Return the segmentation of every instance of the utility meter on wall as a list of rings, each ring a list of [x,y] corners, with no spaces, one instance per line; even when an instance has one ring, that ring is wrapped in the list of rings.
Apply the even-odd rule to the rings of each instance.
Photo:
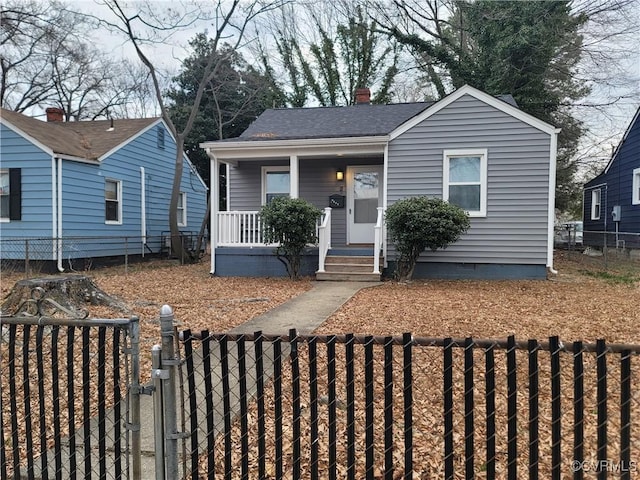
[[[620,205],[614,205],[611,213],[612,217],[612,220],[615,222],[619,222],[621,219],[621,209]]]

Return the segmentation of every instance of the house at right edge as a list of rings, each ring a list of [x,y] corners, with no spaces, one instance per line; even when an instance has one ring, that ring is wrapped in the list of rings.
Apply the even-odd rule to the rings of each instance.
[[[583,242],[585,246],[618,248],[623,249],[640,249],[640,108],[638,108],[622,139],[603,172],[584,185],[583,217],[584,233]]]

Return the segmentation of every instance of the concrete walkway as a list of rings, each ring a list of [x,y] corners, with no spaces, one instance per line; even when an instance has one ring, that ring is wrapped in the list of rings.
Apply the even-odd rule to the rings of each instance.
[[[299,334],[309,334],[318,327],[356,293],[362,288],[380,284],[376,282],[340,282],[322,281],[313,283],[312,289],[259,316],[254,318],[235,328],[230,330],[231,333],[252,333],[260,331],[265,334],[286,334],[290,329],[295,328]]]
[[[357,292],[363,288],[379,285],[379,282],[339,282],[323,281],[313,283],[310,290],[259,316],[252,319],[228,332],[233,333],[252,333],[260,331],[266,334],[288,334],[290,329],[295,328],[299,334],[310,334]],[[155,479],[155,457],[153,411],[153,397],[149,395],[140,395],[141,425],[142,479]],[[221,393],[216,391],[214,396],[215,410],[222,412]],[[84,476],[82,460],[84,453],[81,448],[76,451],[79,459],[79,479]],[[97,421],[92,430],[92,445],[97,445]],[[94,470],[98,465],[97,451],[93,451],[91,464]],[[239,403],[235,402],[231,405],[232,417],[239,413]],[[271,366],[268,361],[269,353],[265,350],[265,373],[269,372]],[[63,458],[68,458],[68,442],[65,438],[63,449]],[[247,385],[248,391],[255,391],[251,376],[246,379],[252,384]],[[53,465],[48,465],[48,476],[54,479]],[[107,467],[113,455],[111,450],[107,455],[106,463]],[[252,368],[253,358],[247,358],[248,368]],[[36,472],[36,478],[43,478],[42,472]],[[48,458],[53,460],[53,452],[49,452]],[[283,343],[283,355],[288,347]],[[220,431],[221,426],[216,425],[216,430]],[[219,384],[213,388],[220,390]],[[81,438],[77,438],[80,446]],[[214,370],[220,366],[213,366]]]

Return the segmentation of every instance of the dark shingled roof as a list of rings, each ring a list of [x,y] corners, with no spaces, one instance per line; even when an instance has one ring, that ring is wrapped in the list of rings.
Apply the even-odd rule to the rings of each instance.
[[[365,104],[352,106],[275,109],[268,109],[256,119],[236,140],[265,140],[311,138],[355,137],[366,136],[376,136],[389,134],[393,130],[431,105],[433,103],[416,103],[394,104],[385,105]]]
[[[381,105],[377,104],[363,104],[351,106],[269,109],[262,113],[239,137],[227,140],[234,141],[249,141],[349,137],[377,136],[390,134],[395,129],[434,104],[434,102],[418,102]],[[511,95],[497,96],[497,98],[517,108],[517,104]]]
[[[114,131],[108,131],[111,125],[111,120],[107,120],[72,122],[47,122],[35,119],[13,111],[1,109],[1,117],[23,132],[50,149],[56,154],[72,156],[92,160],[96,160],[113,148],[121,144],[131,137],[158,120],[158,118],[130,119],[119,119],[113,120]]]

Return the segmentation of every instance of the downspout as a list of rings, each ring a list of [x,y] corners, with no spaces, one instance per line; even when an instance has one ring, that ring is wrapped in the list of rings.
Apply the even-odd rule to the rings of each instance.
[[[57,211],[58,207],[57,202],[57,191],[56,158],[52,154],[51,161],[51,176],[52,210],[52,235],[51,233],[52,241],[52,258],[54,261],[57,260],[58,255],[57,240]]]
[[[58,158],[57,186],[58,189],[57,196],[58,205],[57,210],[57,230],[58,228],[57,236],[58,240],[57,263],[57,267],[59,272],[64,272],[63,264],[62,251],[62,227],[63,223],[62,218],[62,158]]]
[[[554,242],[555,207],[556,166],[557,162],[557,147],[558,135],[561,129],[555,129],[554,134],[551,135],[550,150],[549,178],[548,209],[548,229],[547,252],[547,267],[552,274],[556,275],[558,272],[553,268]]]
[[[141,186],[141,242],[142,250],[141,254],[144,259],[145,252],[145,246],[147,242],[146,231],[146,185],[145,168],[140,166]]]

